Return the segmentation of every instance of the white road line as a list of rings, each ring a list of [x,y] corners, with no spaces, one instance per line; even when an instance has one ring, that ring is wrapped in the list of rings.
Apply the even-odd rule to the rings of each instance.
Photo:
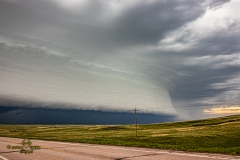
[[[1,156],[0,157],[1,158],[4,160],[9,160]]]

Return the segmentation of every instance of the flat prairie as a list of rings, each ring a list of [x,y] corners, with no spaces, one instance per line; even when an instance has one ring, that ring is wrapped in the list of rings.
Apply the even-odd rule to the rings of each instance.
[[[204,152],[219,153],[235,155],[240,155],[240,115],[233,115],[224,117],[200,120],[180,122],[163,123],[159,124],[138,125],[138,136],[136,138],[135,125],[58,125],[0,125],[0,137],[11,137],[58,141],[82,143],[103,144],[107,145],[130,146],[152,148],[167,149],[187,151],[198,152]]]

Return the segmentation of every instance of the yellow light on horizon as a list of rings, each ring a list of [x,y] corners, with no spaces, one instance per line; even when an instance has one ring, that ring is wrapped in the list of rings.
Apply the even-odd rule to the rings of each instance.
[[[225,106],[227,107],[220,106],[222,107],[217,107],[206,109],[203,110],[204,113],[209,114],[236,114],[240,113],[240,106]]]

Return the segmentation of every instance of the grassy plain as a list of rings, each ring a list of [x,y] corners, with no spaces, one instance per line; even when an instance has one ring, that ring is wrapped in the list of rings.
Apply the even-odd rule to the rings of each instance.
[[[210,119],[181,122],[175,122],[158,124],[140,125],[138,127],[138,138],[135,137],[135,125],[116,125],[112,126],[94,125],[0,125],[0,137],[13,137],[35,139],[59,141],[72,142],[87,143],[111,145],[129,146],[153,148],[166,149],[189,151],[202,152],[223,153],[225,154],[240,155],[240,115],[239,115]]]

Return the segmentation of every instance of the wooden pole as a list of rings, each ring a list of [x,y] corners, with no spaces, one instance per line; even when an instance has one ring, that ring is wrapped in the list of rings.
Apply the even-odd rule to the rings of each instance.
[[[135,122],[136,130],[136,138],[138,136],[137,133],[137,121],[136,112],[138,111],[140,111],[135,108],[133,111],[134,111]]]

